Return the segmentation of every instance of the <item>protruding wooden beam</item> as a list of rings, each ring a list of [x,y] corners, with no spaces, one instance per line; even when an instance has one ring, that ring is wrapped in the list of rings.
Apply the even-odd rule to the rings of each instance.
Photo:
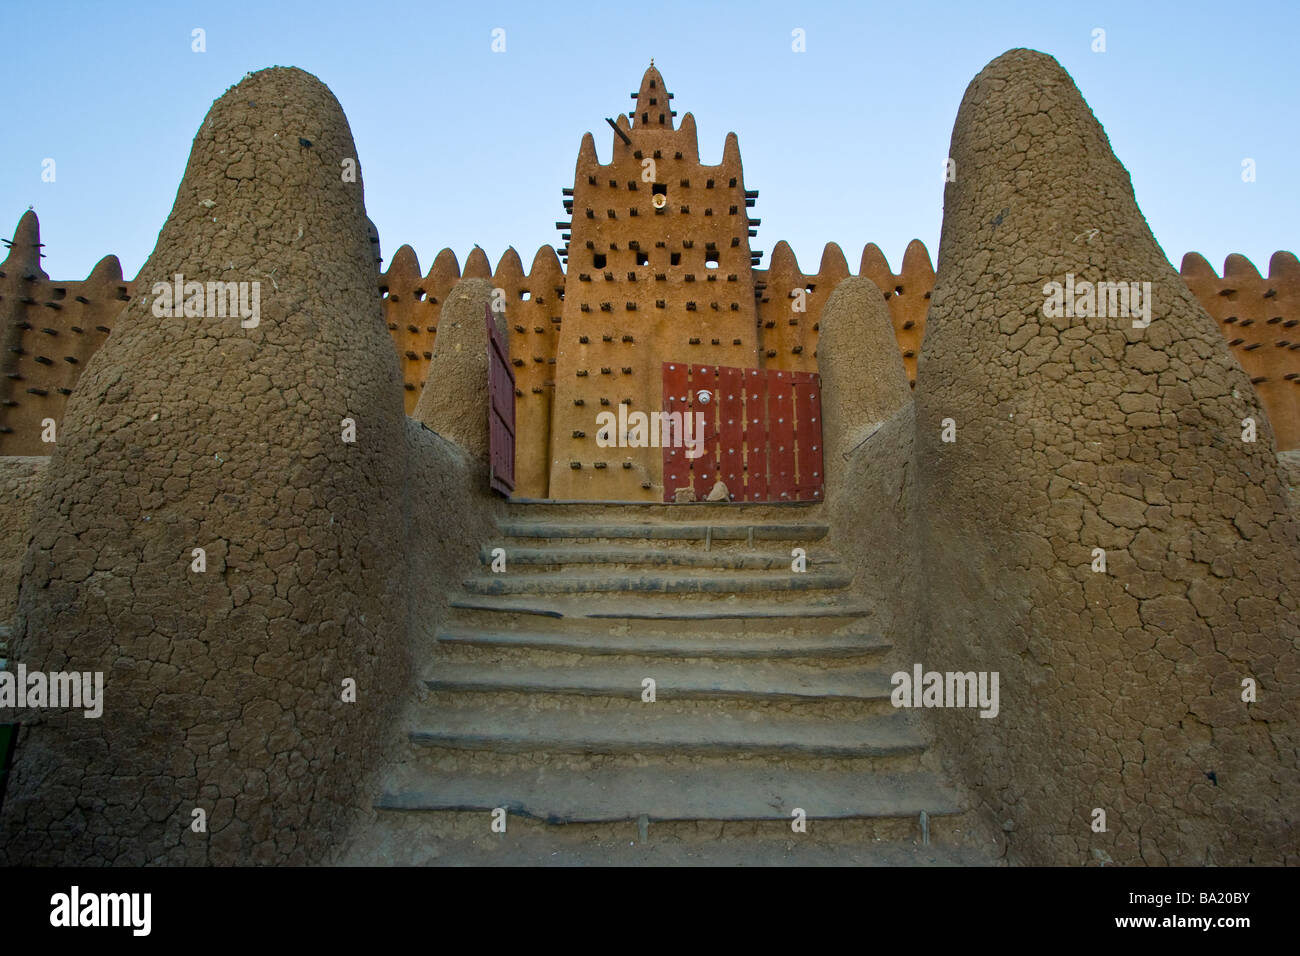
[[[631,145],[631,139],[617,124],[613,119],[607,117],[606,121],[626,145]]]

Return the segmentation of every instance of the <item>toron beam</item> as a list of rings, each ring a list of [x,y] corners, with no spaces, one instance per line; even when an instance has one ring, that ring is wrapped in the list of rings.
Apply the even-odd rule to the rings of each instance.
[[[606,121],[618,136],[622,139],[625,144],[630,146],[632,142],[630,138],[616,123],[613,119],[607,117]]]

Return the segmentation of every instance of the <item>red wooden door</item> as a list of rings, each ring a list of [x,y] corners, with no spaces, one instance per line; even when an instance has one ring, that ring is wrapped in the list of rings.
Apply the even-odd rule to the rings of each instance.
[[[702,442],[702,453],[691,457],[681,441],[663,442],[664,501],[672,502],[676,489],[691,486],[700,500],[706,498],[717,480],[723,481],[732,501],[821,500],[823,493],[822,431],[819,375],[781,370],[747,369],[684,363],[663,363],[663,410],[682,417],[703,414],[703,435],[692,425],[689,436]]]
[[[822,443],[821,401],[820,378],[817,373],[795,372],[793,376],[795,439],[795,467],[796,473],[795,500],[821,500],[823,496],[824,474]]]

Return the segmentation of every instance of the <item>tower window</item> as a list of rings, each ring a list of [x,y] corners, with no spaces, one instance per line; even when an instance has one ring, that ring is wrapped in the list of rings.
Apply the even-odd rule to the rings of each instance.
[[[705,257],[706,268],[711,269],[717,269],[719,265],[719,253],[716,251],[707,251]]]
[[[666,196],[667,192],[667,186],[663,183],[656,183],[652,185],[652,195],[662,195]]]
[[[636,264],[639,266],[643,266],[648,265],[648,254],[638,250],[636,253]]]
[[[670,254],[670,263],[672,266],[676,266],[680,265],[681,255],[680,253],[675,252]]]
[[[607,258],[605,254],[601,253],[593,253],[593,267],[599,269],[603,269],[606,265]]]

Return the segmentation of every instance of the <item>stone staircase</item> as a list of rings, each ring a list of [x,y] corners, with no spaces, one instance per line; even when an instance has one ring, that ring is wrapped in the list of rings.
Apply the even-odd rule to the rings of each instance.
[[[818,502],[809,506],[699,505],[675,506],[511,505],[497,540],[483,543],[481,569],[464,581],[430,659],[420,662],[423,697],[410,708],[406,751],[388,770],[369,837],[349,850],[345,863],[864,863],[992,863],[992,843],[971,833],[957,797],[942,783],[912,716],[891,707],[887,643],[871,633],[871,614],[849,591],[852,576],[828,550]],[[791,571],[793,548],[806,551],[806,572]],[[506,833],[490,829],[495,808],[506,809]],[[491,571],[494,548],[505,549],[506,572]],[[806,833],[791,829],[796,807],[807,815]]]

